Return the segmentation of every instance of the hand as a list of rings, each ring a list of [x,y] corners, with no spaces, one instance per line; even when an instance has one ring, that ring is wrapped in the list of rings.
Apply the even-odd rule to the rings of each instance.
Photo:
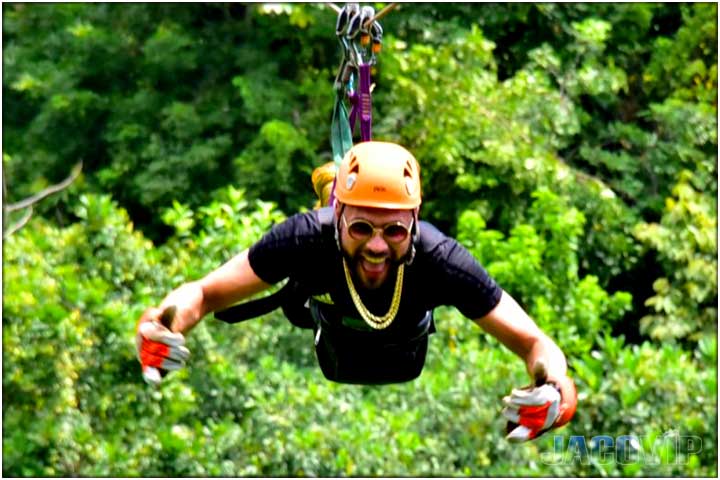
[[[173,305],[162,310],[155,308],[150,308],[144,312],[138,324],[136,339],[138,358],[141,364],[143,377],[146,382],[154,386],[158,386],[164,375],[171,371],[177,370],[183,367],[190,354],[189,350],[184,346],[185,342],[184,336],[180,333],[174,333],[170,330],[176,309]]]
[[[575,412],[577,401],[577,395],[573,381],[567,375],[557,379],[548,377],[544,360],[538,360],[534,367],[533,375],[535,379],[535,385],[519,389],[513,389],[512,394],[503,398],[503,402],[506,406],[501,413],[508,419],[507,428],[507,440],[513,442],[522,442],[536,438],[551,428],[557,428],[567,423],[571,419]]]

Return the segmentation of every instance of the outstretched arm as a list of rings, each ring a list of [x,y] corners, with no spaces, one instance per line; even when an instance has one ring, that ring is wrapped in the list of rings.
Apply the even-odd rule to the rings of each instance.
[[[577,401],[577,395],[574,383],[567,375],[567,364],[565,356],[558,346],[545,334],[541,331],[535,323],[507,292],[503,292],[499,304],[485,316],[474,321],[525,361],[527,370],[537,385],[547,382],[555,385],[560,393],[560,401],[555,417],[546,424],[544,417],[539,420],[530,413],[528,418],[523,417],[523,406],[516,413],[520,416],[512,421],[528,427],[515,441],[523,441],[541,434],[546,429],[561,426],[569,421],[575,413]],[[536,404],[530,401],[532,394],[517,393],[514,389],[512,396],[506,398],[511,408],[519,407],[515,403],[519,402],[527,406]],[[544,400],[538,400],[538,407],[549,408]],[[538,398],[543,398],[537,391]]]
[[[257,276],[250,265],[248,258],[248,250],[245,250],[200,280],[186,283],[170,292],[161,303],[159,307],[148,308],[142,315],[138,323],[136,338],[136,344],[144,378],[150,384],[157,385],[162,381],[163,371],[177,370],[183,367],[190,354],[185,345],[184,334],[194,327],[206,314],[230,305],[270,286]],[[168,330],[165,325],[169,325],[172,331]],[[167,308],[169,313],[163,314]]]
[[[159,312],[172,305],[178,307],[172,327],[173,332],[186,333],[191,329],[207,314],[227,307],[254,294],[271,287],[255,274],[248,260],[248,249],[234,257],[218,268],[199,280],[183,284],[168,294],[157,308],[147,309],[140,322],[146,321],[146,314],[149,320],[159,320]]]

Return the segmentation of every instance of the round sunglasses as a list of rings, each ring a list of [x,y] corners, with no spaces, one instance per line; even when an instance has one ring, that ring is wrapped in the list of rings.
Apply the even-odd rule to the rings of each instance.
[[[368,221],[363,219],[355,219],[349,222],[345,219],[344,212],[341,217],[345,227],[352,238],[356,240],[367,241],[373,237],[376,231],[380,232],[386,242],[391,243],[400,243],[409,237],[414,220],[412,218],[409,226],[404,225],[403,223],[398,221],[385,224],[380,227],[377,227]]]

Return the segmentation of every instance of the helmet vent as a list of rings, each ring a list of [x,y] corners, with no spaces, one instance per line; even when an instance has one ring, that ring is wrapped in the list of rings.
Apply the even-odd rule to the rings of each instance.
[[[414,179],[414,172],[415,170],[413,162],[409,159],[405,163],[404,172],[405,185],[407,192],[411,197],[415,192],[416,187]]]
[[[357,156],[353,154],[350,159],[349,164],[349,168],[348,173],[353,173],[358,174],[359,172],[359,164],[357,158]]]
[[[406,165],[403,174],[405,179],[407,183],[409,183],[413,181],[413,170],[408,166],[410,165]]]
[[[407,176],[405,178],[405,186],[408,193],[408,195],[412,196],[414,194],[415,190],[415,183],[411,177]]]
[[[415,172],[415,166],[413,162],[409,159],[406,161],[405,168],[405,176],[407,176],[412,177],[414,172]]]

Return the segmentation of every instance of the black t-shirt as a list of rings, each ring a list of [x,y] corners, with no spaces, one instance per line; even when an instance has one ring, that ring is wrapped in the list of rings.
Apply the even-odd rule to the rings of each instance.
[[[402,334],[403,330],[412,330],[428,311],[442,305],[454,306],[465,316],[472,319],[483,317],[499,303],[502,290],[470,253],[455,240],[446,236],[429,223],[421,221],[414,260],[405,270],[400,306],[396,318],[386,330],[388,335]],[[361,318],[353,303],[346,283],[341,256],[334,237],[334,226],[321,224],[318,209],[310,212],[295,215],[275,226],[249,249],[249,262],[255,273],[264,281],[271,284],[290,277],[305,287],[311,296],[329,296],[332,300],[332,307],[341,317]],[[356,284],[364,304],[374,314],[383,315],[388,311],[395,284],[394,274],[377,290],[363,290]]]

